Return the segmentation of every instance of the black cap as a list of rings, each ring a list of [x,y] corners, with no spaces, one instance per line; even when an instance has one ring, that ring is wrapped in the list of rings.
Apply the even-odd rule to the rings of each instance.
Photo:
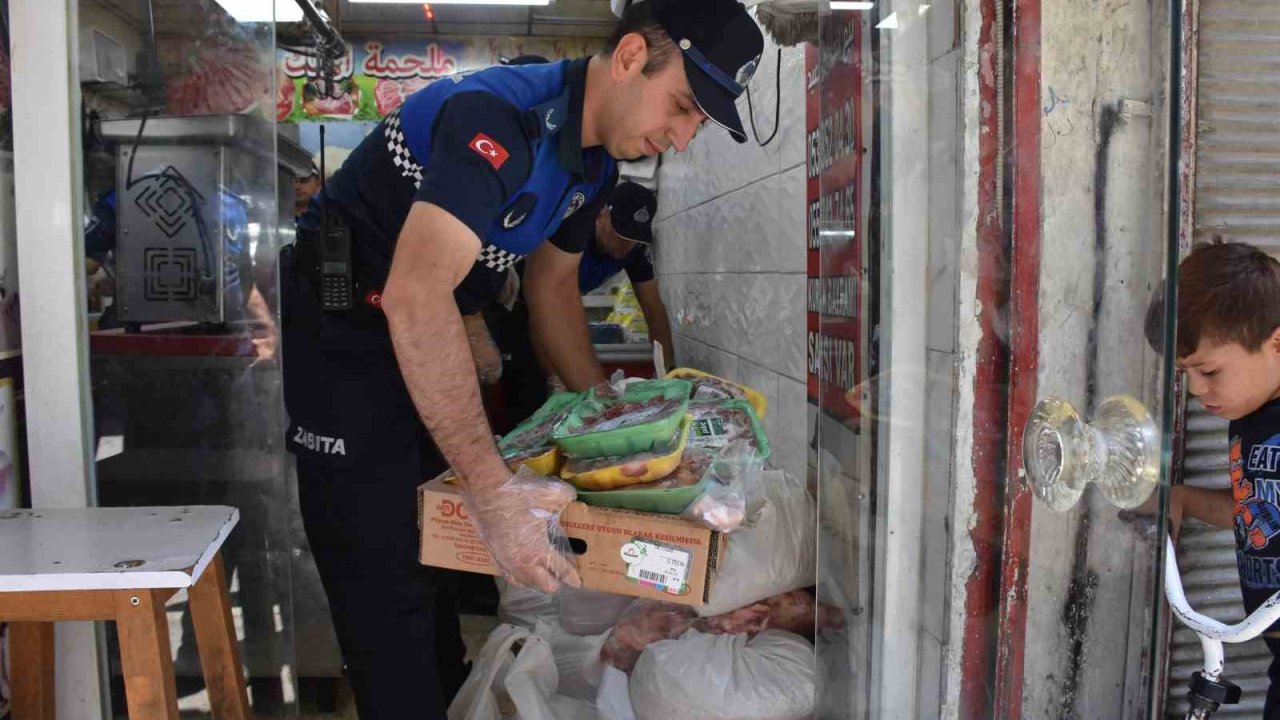
[[[610,218],[614,231],[622,238],[646,245],[652,244],[653,239],[651,225],[656,213],[657,198],[652,191],[634,182],[626,181],[616,185],[609,197]]]
[[[647,0],[652,16],[664,29],[682,52],[687,76],[697,104],[710,119],[728,130],[738,143],[745,142],[746,137],[735,101],[742,95],[755,72],[763,52],[764,42],[761,29],[737,0]]]
[[[538,64],[545,64],[550,63],[549,59],[543,56],[534,54],[525,54],[509,59],[502,59],[501,63],[508,66],[518,66]]]

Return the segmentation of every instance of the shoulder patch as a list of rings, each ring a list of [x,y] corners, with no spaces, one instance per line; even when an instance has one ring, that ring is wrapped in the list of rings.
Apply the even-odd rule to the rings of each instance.
[[[573,195],[564,215],[564,219],[566,219],[574,214],[585,204],[586,200],[585,192],[577,191]]]
[[[484,133],[477,133],[472,139],[468,145],[472,150],[479,154],[496,170],[500,169],[510,157],[510,153],[499,143]]]
[[[501,224],[504,229],[512,229],[520,225],[528,218],[535,208],[537,201],[537,196],[532,193],[522,193],[510,207],[502,217]]]

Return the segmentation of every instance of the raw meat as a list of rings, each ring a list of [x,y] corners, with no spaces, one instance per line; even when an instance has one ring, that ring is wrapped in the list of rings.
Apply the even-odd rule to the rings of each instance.
[[[754,449],[759,450],[758,441],[752,420],[748,412],[740,407],[729,407],[713,404],[691,404],[690,411],[694,418],[689,441],[690,447],[721,447],[731,442],[739,440],[746,442]]]
[[[612,633],[601,649],[601,660],[629,673],[646,647],[659,641],[679,637],[692,628],[705,634],[737,634],[754,635],[769,630],[781,630],[812,639],[816,629],[840,628],[844,626],[844,618],[837,608],[818,605],[808,590],[796,590],[721,615],[697,619],[693,610],[686,607],[646,600],[636,600],[619,618]]]
[[[569,475],[578,475],[618,466],[623,477],[641,477],[649,471],[649,463],[656,459],[672,454],[679,441],[679,431],[669,441],[654,451],[625,456],[610,456],[595,458],[569,458],[564,471]],[[697,483],[701,478],[701,473],[693,478],[693,473],[700,467],[704,473],[712,457],[710,454],[700,453],[691,457],[686,453],[678,467],[668,477],[644,485],[645,488],[664,489],[683,487]],[[637,489],[635,485],[616,489]]]
[[[683,404],[683,400],[664,400],[660,398],[642,402],[608,402],[592,414],[582,418],[582,425],[572,430],[570,434],[578,435],[608,431],[641,424],[665,418],[678,411]]]
[[[502,445],[507,448],[527,448],[542,447],[548,445],[548,439],[552,431],[571,411],[573,406],[569,405],[559,411],[549,415],[541,421],[534,425],[504,439]]]
[[[404,100],[399,81],[379,78],[374,91],[378,114],[384,117],[400,107]]]
[[[220,39],[209,39],[197,45],[184,57],[166,85],[166,114],[185,115],[240,113],[249,110],[261,99],[269,98],[273,92],[270,68],[261,63],[256,47],[250,43],[235,43]]]

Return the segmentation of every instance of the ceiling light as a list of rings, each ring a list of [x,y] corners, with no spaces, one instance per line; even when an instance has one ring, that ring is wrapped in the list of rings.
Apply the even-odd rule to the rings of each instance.
[[[552,0],[433,0],[432,5],[456,4],[475,5],[509,5],[532,6],[548,6]],[[422,0],[348,0],[355,4],[420,4]]]
[[[872,9],[874,6],[874,2],[862,0],[831,0],[830,4],[831,10],[848,10],[863,11]]]
[[[269,22],[300,22],[304,19],[302,10],[294,0],[274,0],[274,13],[271,0],[215,0],[236,21],[242,23]]]

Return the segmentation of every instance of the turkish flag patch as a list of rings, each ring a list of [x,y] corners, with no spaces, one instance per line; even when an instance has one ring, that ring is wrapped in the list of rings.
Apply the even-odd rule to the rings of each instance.
[[[483,157],[496,170],[500,169],[510,156],[508,151],[500,144],[485,134],[479,133],[469,142],[468,147]]]

